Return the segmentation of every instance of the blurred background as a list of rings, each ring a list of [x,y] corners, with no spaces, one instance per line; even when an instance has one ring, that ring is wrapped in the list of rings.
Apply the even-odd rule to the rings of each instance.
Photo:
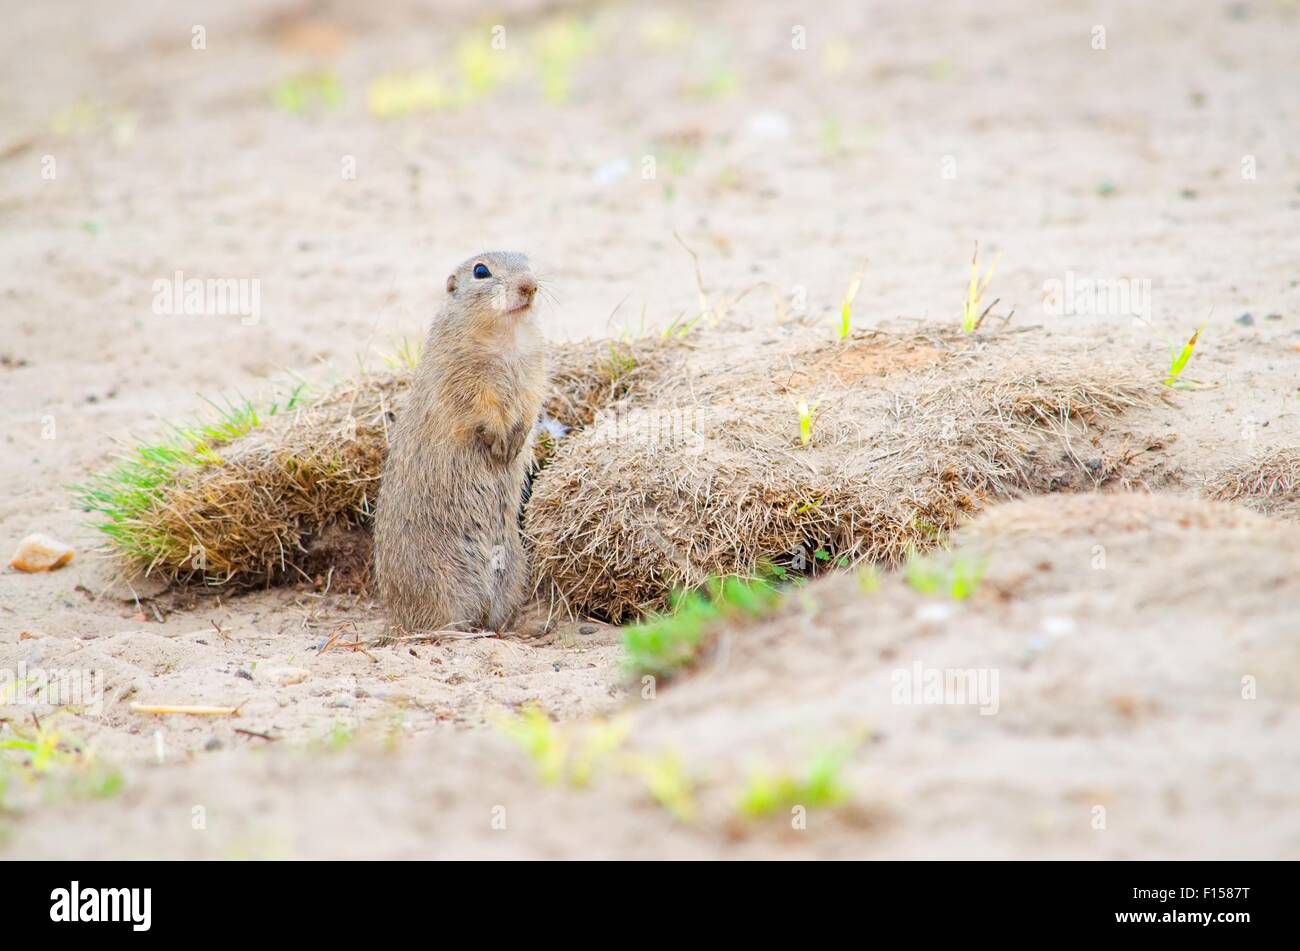
[[[130,391],[152,409],[173,403],[175,390],[249,385],[281,368],[350,361],[373,342],[422,333],[451,265],[483,248],[508,247],[530,252],[560,297],[546,324],[558,338],[604,332],[606,326],[664,325],[696,304],[695,268],[673,230],[697,253],[709,292],[762,288],[745,299],[746,319],[831,315],[856,269],[866,264],[860,307],[866,320],[902,315],[943,319],[959,311],[973,243],[1000,260],[996,295],[1029,319],[1041,318],[1044,281],[1075,273],[1151,280],[1154,323],[1174,333],[1205,318],[1294,311],[1298,299],[1294,227],[1300,204],[1297,4],[1278,0],[1144,4],[1067,2],[825,3],[805,12],[782,3],[480,2],[122,2],[113,4],[7,2],[0,60],[0,289],[9,355],[74,368],[85,392]],[[152,282],[180,270],[188,276],[261,280],[261,322],[159,317],[150,310]]]

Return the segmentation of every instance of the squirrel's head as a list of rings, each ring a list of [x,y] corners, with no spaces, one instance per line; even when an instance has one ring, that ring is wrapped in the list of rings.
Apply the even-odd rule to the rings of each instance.
[[[516,252],[487,252],[468,259],[459,265],[447,278],[446,289],[451,298],[472,310],[488,309],[508,318],[523,318],[529,314],[538,290],[538,284],[526,256]]]

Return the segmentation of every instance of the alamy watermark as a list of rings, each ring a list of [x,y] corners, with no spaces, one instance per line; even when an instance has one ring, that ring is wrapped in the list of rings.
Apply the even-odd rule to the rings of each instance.
[[[995,668],[927,668],[919,661],[915,661],[910,668],[899,668],[891,673],[891,702],[902,705],[978,705],[980,715],[989,716],[997,714],[999,707],[999,671]]]
[[[184,316],[237,316],[244,327],[260,323],[260,280],[255,278],[187,278],[178,269],[170,279],[158,279],[153,282],[153,312],[158,315]]]
[[[691,444],[703,445],[704,439],[700,432],[701,423],[710,419],[710,408],[703,404],[682,407],[654,408],[647,409],[619,407],[599,414],[596,426],[589,429],[589,438],[596,443],[639,445],[651,453]]]
[[[80,708],[84,713],[94,716],[100,715],[103,709],[104,689],[103,671],[79,668],[53,669],[47,670],[40,667],[28,667],[25,661],[20,661],[15,669],[0,668],[0,706],[67,706]]]
[[[1151,314],[1151,283],[1148,279],[1083,277],[1066,270],[1064,280],[1053,278],[1043,283],[1043,305],[1045,313],[1050,316],[1129,316],[1137,320],[1149,322]]]

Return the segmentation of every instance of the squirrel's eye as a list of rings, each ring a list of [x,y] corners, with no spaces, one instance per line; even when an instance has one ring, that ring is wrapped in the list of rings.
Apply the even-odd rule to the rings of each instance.
[[[491,273],[486,265],[482,263],[475,264],[473,271],[473,276],[477,279],[484,279],[491,277]]]

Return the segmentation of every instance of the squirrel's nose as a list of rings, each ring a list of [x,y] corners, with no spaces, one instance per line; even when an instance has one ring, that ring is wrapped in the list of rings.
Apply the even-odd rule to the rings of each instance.
[[[536,294],[538,287],[536,280],[532,275],[525,275],[520,281],[518,287],[521,294],[530,299]]]

